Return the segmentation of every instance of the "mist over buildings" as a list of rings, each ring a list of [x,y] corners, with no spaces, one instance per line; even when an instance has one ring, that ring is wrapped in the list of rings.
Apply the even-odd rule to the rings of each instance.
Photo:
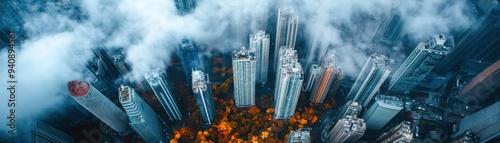
[[[275,40],[274,33],[276,29],[276,14],[279,6],[294,6],[300,13],[300,36],[305,44],[296,48],[302,48],[299,58],[306,63],[318,55],[308,53],[325,53],[329,48],[335,51],[347,77],[355,78],[369,55],[374,52],[383,53],[402,62],[405,57],[401,42],[389,47],[372,44],[373,37],[380,23],[395,14],[400,14],[404,21],[402,32],[412,39],[420,40],[437,33],[449,33],[466,29],[475,21],[469,15],[469,7],[465,0],[444,1],[428,0],[399,1],[391,0],[366,1],[360,0],[319,0],[315,1],[301,0],[280,2],[248,0],[237,1],[229,0],[200,0],[192,13],[180,16],[177,12],[173,0],[143,0],[139,1],[129,0],[48,0],[40,1],[22,0],[20,1],[7,1],[9,5],[17,8],[24,23],[19,26],[26,35],[25,40],[18,42],[16,62],[17,90],[16,104],[18,127],[19,129],[49,112],[57,111],[57,107],[63,104],[64,98],[69,98],[66,87],[67,82],[74,79],[83,78],[80,72],[87,61],[92,58],[92,46],[101,44],[107,48],[123,48],[127,55],[126,60],[132,67],[132,72],[126,77],[131,80],[139,80],[148,71],[155,68],[166,68],[169,58],[182,38],[191,38],[206,54],[214,49],[224,52],[229,52],[244,46],[248,48],[248,35],[262,29],[271,34],[271,43]],[[4,47],[0,52],[1,57],[6,57],[7,52]],[[7,60],[2,60],[0,67],[7,67]],[[0,110],[0,116],[8,115],[7,110]],[[8,101],[7,96],[0,96],[0,101]],[[1,70],[0,75],[7,75],[7,70]],[[0,87],[7,87],[6,82],[1,82]],[[1,23],[10,27],[9,20]],[[0,124],[6,124],[7,120],[1,120]],[[0,135],[7,133],[3,130]],[[0,130],[7,129],[1,126]]]

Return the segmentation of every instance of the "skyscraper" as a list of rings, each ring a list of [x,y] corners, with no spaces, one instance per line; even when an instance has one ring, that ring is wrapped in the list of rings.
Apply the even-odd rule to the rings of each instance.
[[[349,115],[344,118],[340,119],[337,123],[332,129],[329,133],[328,136],[329,142],[336,143],[353,143],[363,136],[366,129],[366,124],[363,119],[360,119],[356,117],[350,116]]]
[[[177,100],[174,94],[172,93],[166,80],[166,78],[159,74],[162,74],[159,69],[155,69],[145,74],[145,78],[151,87],[151,88],[157,97],[170,119],[171,120],[180,120],[182,119],[182,115],[179,108]]]
[[[341,119],[346,117],[347,116],[359,117],[358,116],[362,109],[362,107],[358,102],[348,101],[339,111],[337,114],[337,119]]]
[[[433,71],[437,72],[442,74],[447,72],[454,68],[465,59],[474,59],[482,61],[493,62],[497,61],[500,57],[496,55],[500,54],[500,44],[498,44],[500,41],[500,36],[497,35],[500,30],[500,9],[490,9],[490,7],[495,7],[498,2],[488,0],[486,1],[480,0],[475,2],[480,2],[474,5],[480,6],[474,10],[478,10],[481,15],[487,15],[484,17],[480,18],[481,22],[482,23],[474,25],[463,34],[459,40],[457,40],[456,47],[453,47],[448,56],[444,59],[435,67]],[[491,6],[485,6],[485,4],[489,5]]]
[[[195,46],[193,42],[189,40],[184,38],[180,44],[178,46],[178,54],[181,60],[183,67],[184,73],[185,71],[186,83],[189,84],[190,84],[192,80],[191,79],[191,74],[192,70],[197,69],[202,69],[202,68],[199,62],[198,53]]]
[[[163,127],[157,115],[151,107],[131,88],[127,86],[122,85],[118,88],[119,92],[119,99],[129,118],[129,124],[141,137],[144,141],[149,142],[157,142],[165,139],[165,134],[163,130]]]
[[[238,107],[249,107],[255,104],[255,97],[256,67],[256,63],[255,54],[253,51],[245,49],[243,46],[242,49],[233,51],[232,59],[233,69],[234,87],[234,91],[235,105]]]
[[[282,46],[286,46],[291,48],[294,49],[298,29],[299,19],[298,11],[294,10],[296,9],[292,7],[280,7],[278,13],[277,26],[276,35],[274,61],[274,66],[275,72],[278,72],[277,68],[279,57],[279,51]]]
[[[253,34],[250,35],[250,50],[251,50],[255,51],[256,65],[256,82],[260,82],[263,87],[267,80],[268,75],[269,57],[269,53],[270,39],[269,34],[267,34],[263,31],[258,31],[257,33]]]
[[[386,132],[379,137],[373,142],[388,143],[411,143],[413,140],[413,136],[411,128],[411,123],[407,121],[403,121],[397,126]]]
[[[205,124],[210,126],[213,122],[216,114],[215,109],[213,98],[211,90],[211,86],[209,84],[209,78],[207,73],[206,75],[201,71],[197,70],[192,72],[192,89],[194,93],[199,109],[200,112]]]
[[[275,119],[287,119],[291,117],[295,111],[303,80],[303,73],[301,65],[298,62],[296,54],[296,51],[289,48],[282,47],[280,50],[280,59],[279,64],[282,65],[279,70],[276,80],[275,93],[275,111],[273,115]]]
[[[53,142],[59,142],[61,143],[68,142],[66,143],[73,142],[73,138],[65,133],[59,130],[44,123],[37,121],[35,124],[35,137],[36,143]]]
[[[175,5],[179,14],[182,15],[188,14],[189,13],[193,11],[194,11],[195,8],[197,4],[197,1],[195,0],[173,0],[175,1]]]
[[[32,127],[32,128],[27,131],[20,133],[16,133],[16,135],[10,138],[4,139],[6,140],[0,139],[0,142],[5,143],[16,143],[20,142],[31,143],[55,143],[53,142],[62,143],[70,143],[75,142],[73,138],[62,131],[59,130],[46,124],[39,121],[36,121]]]
[[[399,34],[403,26],[403,20],[400,14],[394,13],[393,13],[391,18],[384,21],[380,26],[373,40],[373,42],[386,44],[387,45],[393,45],[395,41],[399,38]]]
[[[131,69],[131,67],[126,63],[125,56],[125,52],[124,54],[123,50],[117,50],[112,56],[113,61],[114,63],[117,67],[119,72],[122,76],[127,74]]]
[[[85,81],[89,82],[98,90],[107,97],[112,100],[116,99],[117,92],[115,87],[114,82],[120,75],[117,68],[113,62],[108,52],[101,46],[97,45],[92,47],[92,50],[95,56],[87,63],[86,68],[89,70],[84,71],[84,73],[88,79],[85,79]]]
[[[288,142],[289,143],[310,143],[311,141],[310,133],[311,129],[311,128],[302,128],[298,130],[292,130],[289,135]]]
[[[284,47],[280,47],[278,61],[276,66],[277,71],[281,71],[281,70],[284,65],[291,64],[298,61],[298,58],[297,51],[289,47],[283,46]],[[275,79],[275,85],[274,92],[277,93],[278,89],[279,88],[276,88],[280,83],[282,81],[277,79],[282,79],[280,76],[282,75],[281,72],[276,72]],[[277,94],[275,94],[274,97],[275,101],[277,98]]]
[[[390,64],[392,64],[393,60],[388,58],[384,55],[375,53],[368,57],[366,62],[356,80],[348,94],[347,98],[359,103],[365,107],[366,107],[375,94],[378,92],[380,87],[389,75],[391,71]]]
[[[425,77],[434,67],[437,64],[447,55],[451,48],[444,45],[447,39],[445,35],[439,34],[431,37],[429,41],[420,43],[408,57],[399,68],[392,77],[389,86],[389,91],[396,93],[403,93],[412,90],[419,82],[425,78]]]
[[[81,105],[98,118],[114,130],[118,132],[123,132],[128,128],[127,115],[100,92],[91,85],[86,82],[77,80],[73,80],[68,83],[68,89],[71,96]]]
[[[397,97],[381,95],[375,98],[376,102],[364,113],[363,118],[366,122],[367,126],[368,129],[373,130],[379,130],[383,127],[395,116],[403,109],[404,105],[402,101],[398,98]]]
[[[497,102],[475,113],[465,117],[460,121],[459,131],[452,135],[452,138],[456,138],[468,131],[471,131],[475,136],[479,138],[479,142],[483,143],[488,141],[500,135],[500,101]]]
[[[308,91],[312,90],[313,86],[314,85],[316,80],[317,80],[317,76],[319,72],[319,69],[317,64],[313,64],[313,66],[312,64],[309,70],[308,75],[305,81],[304,85],[302,89],[304,91]]]
[[[326,58],[323,59],[321,67],[320,67],[316,82],[310,98],[311,103],[323,103],[326,97],[326,96],[330,89],[334,92],[337,90],[343,77],[343,75],[341,67],[336,65],[336,56],[330,51],[329,50],[329,54],[324,57]]]
[[[482,72],[472,79],[468,84],[461,88],[457,97],[457,98],[461,100],[465,103],[473,105],[479,105],[487,99],[488,99],[497,88],[500,87],[500,60],[499,60],[487,68]]]

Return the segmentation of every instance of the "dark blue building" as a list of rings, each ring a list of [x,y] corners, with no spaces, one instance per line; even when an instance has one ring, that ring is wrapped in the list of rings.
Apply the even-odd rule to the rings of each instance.
[[[185,37],[180,44],[178,46],[178,54],[181,60],[185,74],[186,78],[186,83],[189,84],[190,84],[192,80],[191,76],[192,70],[198,69],[199,70],[203,70],[203,69],[199,61],[198,54],[197,50],[196,49],[195,44],[187,39]]]

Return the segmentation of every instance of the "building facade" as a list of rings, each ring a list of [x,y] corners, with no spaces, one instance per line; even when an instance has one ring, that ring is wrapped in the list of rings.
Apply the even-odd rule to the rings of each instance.
[[[313,64],[309,69],[308,75],[306,79],[305,80],[305,81],[304,85],[302,89],[304,91],[311,91],[317,79],[317,76],[319,72],[319,68],[317,64]]]
[[[416,87],[419,82],[423,80],[428,73],[443,59],[452,48],[444,45],[447,39],[446,36],[447,35],[439,34],[431,37],[429,41],[425,43],[423,42],[419,44],[403,63],[400,67],[394,74],[391,79],[389,86],[389,91],[396,93],[403,93],[411,90]]]
[[[463,34],[462,34],[461,38],[457,40],[456,46],[452,48],[453,50],[449,53],[447,57],[438,64],[433,71],[442,74],[448,72],[454,68],[461,63],[465,59],[474,59],[482,61],[491,62],[497,61],[500,57],[496,55],[500,54],[500,44],[494,44],[500,42],[500,37],[497,36],[500,29],[500,9],[497,8],[493,9],[487,7],[495,7],[498,3],[498,2],[487,0],[485,1],[481,0],[475,2],[479,2],[474,5],[480,6],[474,9],[479,11],[480,17],[479,15],[481,21],[480,24],[475,24]]]
[[[234,91],[235,105],[238,107],[249,107],[255,105],[255,93],[256,71],[256,65],[255,52],[246,49],[243,47],[239,50],[233,51],[232,59],[233,71],[234,87]]]
[[[413,135],[411,127],[411,123],[407,121],[403,121],[403,122],[399,124],[399,125],[384,133],[378,138],[373,142],[388,143],[412,143],[413,139]]]
[[[298,58],[297,51],[289,47],[283,46],[284,47],[280,47],[279,54],[279,56],[276,69],[278,70],[276,71],[281,71],[281,70],[285,65],[289,65],[298,61]],[[277,93],[278,88],[275,88],[280,84],[281,80],[277,80],[282,78],[279,76],[283,75],[279,72],[276,72],[275,79],[275,87],[274,92]],[[275,93],[274,98],[275,100],[277,96],[277,95]]]
[[[366,122],[367,126],[367,129],[374,130],[379,130],[383,127],[395,116],[403,109],[404,105],[404,104],[398,97],[380,95],[374,99],[377,101],[364,113],[363,118]]]
[[[362,109],[362,107],[358,102],[348,101],[339,111],[337,114],[337,119],[341,119],[346,117],[347,116],[358,117]]]
[[[451,136],[456,139],[468,131],[472,132],[475,136],[479,138],[479,142],[483,143],[491,140],[500,135],[500,101],[497,102],[475,113],[465,117],[461,119],[459,127],[459,131]]]
[[[313,103],[323,103],[329,91],[336,92],[337,89],[340,85],[343,75],[342,68],[339,66],[337,66],[336,58],[335,54],[329,52],[329,54],[325,56],[320,67],[316,82],[312,91],[311,98],[310,96],[310,101]]]
[[[192,72],[192,89],[196,99],[198,106],[200,112],[205,125],[211,125],[213,122],[216,114],[215,109],[215,107],[212,94],[211,87],[209,84],[209,79],[208,74],[205,74],[201,71],[197,70]]]
[[[56,143],[54,142],[61,143],[72,143],[76,141],[73,138],[62,131],[55,128],[39,121],[36,121],[32,127],[31,125],[32,128],[27,131],[23,132],[16,132],[16,135],[12,137],[5,139],[0,139],[0,142],[5,143],[17,143],[21,142],[26,143]]]
[[[494,91],[499,87],[500,87],[500,60],[499,60],[487,68],[482,72],[472,79],[470,82],[460,89],[457,98],[461,100],[465,103],[473,105],[479,105],[491,96]]]
[[[389,75],[391,71],[390,65],[394,62],[393,60],[388,58],[384,55],[375,53],[368,57],[366,62],[351,89],[347,96],[347,98],[359,103],[363,106],[366,107],[373,97],[379,90],[380,87],[384,82]]]
[[[145,74],[145,78],[151,87],[151,88],[157,97],[162,106],[169,117],[170,120],[181,120],[182,118],[182,114],[179,108],[179,105],[177,99],[171,90],[164,76],[160,75],[162,74],[160,70],[159,69],[155,69]]]
[[[149,142],[155,142],[164,141],[166,137],[163,127],[157,115],[151,107],[131,88],[127,86],[122,85],[118,88],[119,94],[119,100],[128,116],[129,121],[129,125],[139,134],[144,141]]]
[[[299,15],[297,10],[295,8],[291,7],[280,7],[278,13],[276,35],[274,57],[274,66],[275,72],[279,71],[276,69],[278,64],[279,56],[279,51],[282,46],[290,47],[290,48],[294,49],[298,30],[299,19]]]
[[[302,68],[297,58],[296,51],[290,48],[282,47],[280,50],[280,60],[279,64],[282,65],[279,69],[279,71],[276,77],[275,96],[274,100],[275,100],[274,107],[275,111],[273,115],[275,119],[288,119],[294,114],[300,93],[301,88],[303,80],[303,73]]]
[[[250,50],[251,50],[255,51],[256,65],[256,82],[261,83],[263,87],[267,82],[268,75],[269,59],[269,54],[270,38],[269,34],[267,34],[263,31],[258,31],[257,33],[253,34],[250,35],[250,41],[249,46],[250,44]]]
[[[68,90],[71,96],[81,105],[95,116],[114,130],[118,132],[124,132],[128,127],[127,115],[100,92],[95,88],[91,85],[85,81],[73,80],[68,83]]]
[[[363,119],[358,119],[360,118],[349,116],[349,115],[344,118],[340,119],[328,134],[328,141],[332,143],[353,143],[355,142],[363,136],[366,129],[366,124]]]
[[[388,45],[393,45],[399,38],[400,33],[404,24],[403,18],[402,18],[400,14],[393,12],[391,12],[392,17],[389,18],[383,22],[382,23],[376,33],[374,37],[373,42]]]
[[[185,74],[186,79],[186,83],[189,84],[191,83],[191,74],[192,70],[197,69],[202,69],[199,59],[197,50],[196,49],[195,44],[191,41],[187,39],[184,38],[180,44],[178,46],[178,54],[181,60]]]

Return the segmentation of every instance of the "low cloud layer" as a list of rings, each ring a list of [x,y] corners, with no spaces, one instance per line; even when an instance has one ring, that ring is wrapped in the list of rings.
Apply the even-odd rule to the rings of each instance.
[[[316,41],[322,50],[333,49],[339,57],[339,65],[343,67],[347,76],[356,77],[369,54],[377,51],[389,54],[393,57],[403,58],[401,48],[397,47],[379,50],[367,40],[369,31],[375,30],[367,25],[385,20],[394,12],[399,12],[404,19],[405,25],[402,31],[416,38],[424,37],[437,33],[448,33],[453,30],[466,29],[472,22],[467,15],[468,7],[463,0],[450,1],[418,0],[401,2],[394,0],[365,1],[361,0],[321,0],[312,2],[304,0],[281,2],[246,0],[239,1],[227,0],[199,0],[196,8],[192,13],[182,16],[178,16],[173,0],[85,0],[37,1],[24,0],[8,2],[20,9],[19,13],[24,21],[22,26],[27,36],[27,40],[21,41],[16,66],[18,81],[18,119],[21,124],[31,121],[64,103],[59,102],[64,98],[68,98],[66,86],[66,81],[82,78],[79,72],[92,56],[90,49],[93,45],[101,44],[109,48],[123,48],[127,55],[126,59],[132,68],[131,79],[140,79],[145,72],[154,68],[165,68],[170,55],[182,38],[190,37],[206,50],[217,49],[226,53],[246,45],[249,33],[262,29],[276,29],[268,19],[272,13],[277,13],[277,7],[288,5],[295,6],[300,12],[300,21],[304,29],[308,41]],[[9,114],[1,107],[0,113],[2,117]],[[1,49],[0,57],[6,57],[6,50]],[[6,60],[2,60],[0,67],[6,67]],[[7,101],[6,96],[0,96],[0,101]],[[0,75],[7,75],[6,70],[1,70]],[[6,125],[7,120],[0,120],[1,125]],[[7,87],[7,83],[1,82],[1,87]],[[6,126],[1,126],[0,130],[6,130]],[[0,135],[7,132],[1,131]]]

